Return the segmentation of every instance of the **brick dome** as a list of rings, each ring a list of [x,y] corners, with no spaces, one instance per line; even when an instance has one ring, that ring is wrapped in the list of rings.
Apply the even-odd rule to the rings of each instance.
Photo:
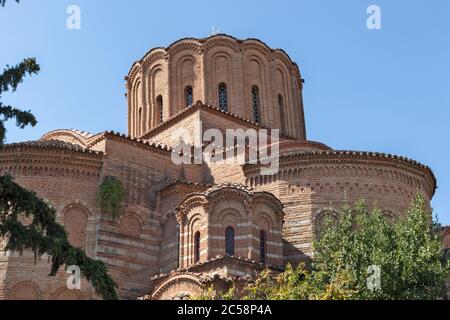
[[[201,39],[187,38],[177,41],[165,48],[153,48],[141,59],[134,63],[127,77],[128,115],[128,129],[131,136],[138,138],[199,100],[270,128],[280,129],[282,134],[298,139],[306,139],[302,97],[302,81],[298,67],[283,50],[270,48],[264,43],[256,39],[241,40],[225,35],[217,35]]]

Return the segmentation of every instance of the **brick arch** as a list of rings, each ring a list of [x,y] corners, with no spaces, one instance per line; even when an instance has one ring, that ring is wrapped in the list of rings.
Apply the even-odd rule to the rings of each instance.
[[[142,224],[138,216],[137,215],[133,213],[127,212],[119,219],[118,223],[118,227],[120,234],[126,236],[134,238],[140,238],[142,234]]]
[[[397,215],[392,212],[393,211],[387,210],[383,210],[381,213],[383,217],[387,219],[388,222],[393,223],[397,220]]]
[[[11,300],[37,300],[41,299],[41,292],[38,286],[38,285],[31,281],[27,280],[28,281],[23,281],[16,284],[12,287],[10,297]]]
[[[87,240],[87,229],[89,216],[89,212],[87,208],[79,204],[74,203],[67,206],[62,212],[62,217],[61,215],[62,222],[67,232],[69,241],[73,246],[81,248],[85,248]]]
[[[71,290],[69,289],[65,286],[64,286],[60,288],[54,293],[53,299],[56,300],[64,300],[68,301],[71,300],[83,300],[83,297],[82,293],[78,290]]]
[[[259,214],[256,221],[255,221],[259,229],[259,230],[263,230],[269,233],[270,231],[274,229],[274,225],[272,220],[270,216],[270,214],[264,213],[260,214]]]
[[[207,53],[206,62],[207,60],[206,68],[207,80],[207,102],[217,106],[219,106],[219,98],[218,93],[219,85],[222,83],[226,85],[227,90],[228,108],[235,105],[237,100],[235,86],[236,82],[234,78],[233,69],[233,56],[235,53],[231,49],[220,47],[214,49]],[[233,111],[230,108],[229,111]]]
[[[334,221],[336,223],[339,219],[339,215],[335,210],[325,209],[326,210],[322,210],[318,211],[318,212],[314,218],[314,221],[315,235],[318,240],[320,238],[320,234],[322,230],[326,218],[328,217]]]
[[[197,56],[194,52],[186,51],[187,52],[180,53],[177,58],[170,62],[169,68],[170,72],[169,77],[172,81],[170,105],[173,110],[171,110],[171,115],[178,113],[186,107],[185,97],[186,93],[185,89],[190,86],[193,91],[193,103],[201,98],[200,92],[201,88],[199,84],[196,76],[199,63]]]
[[[240,216],[238,212],[234,210],[230,209],[226,210],[225,210],[219,214],[218,222],[222,224],[225,228],[229,226],[235,228],[236,231],[237,227],[237,226],[240,219]]]
[[[193,264],[195,261],[194,253],[195,249],[194,246],[195,236],[196,232],[200,232],[200,261],[204,260],[205,256],[202,253],[202,248],[205,244],[206,231],[204,221],[205,223],[205,212],[202,206],[195,206],[195,205],[188,210],[185,215],[183,221],[180,225],[180,251],[179,255],[180,259],[180,264],[183,266],[187,266]],[[180,217],[177,217],[178,222]]]
[[[203,286],[199,278],[193,275],[185,274],[187,275],[181,275],[169,278],[158,286],[153,292],[152,299],[165,300],[174,300],[178,297],[192,297],[200,294],[203,290]]]
[[[189,242],[188,249],[188,253],[187,257],[190,264],[195,263],[195,252],[196,248],[195,241],[196,241],[195,236],[198,231],[200,235],[199,241],[200,243],[199,251],[200,253],[199,257],[199,262],[201,259],[201,247],[202,239],[204,239],[205,235],[204,229],[203,231],[202,228],[202,216],[199,214],[195,214],[189,219],[188,230],[188,244]]]
[[[281,202],[276,197],[269,193],[265,192],[261,192],[256,194],[252,202],[253,210],[253,215],[256,216],[261,213],[269,215],[273,226],[275,227],[283,222],[283,206]]]
[[[157,126],[162,122],[160,116],[162,112],[163,120],[168,119],[169,112],[168,105],[168,94],[167,87],[164,86],[164,84],[167,80],[168,74],[166,65],[161,65],[163,64],[159,63],[151,67],[148,73],[147,78],[147,88],[146,103],[150,106],[147,108],[149,112],[147,116],[147,130],[152,129]],[[158,97],[161,96],[162,100],[161,99],[162,105],[158,104]],[[163,110],[160,110],[161,105]]]
[[[159,267],[161,272],[164,273],[168,272],[179,267],[180,236],[179,233],[179,225],[173,213],[173,211],[165,216],[161,224],[162,238],[160,245],[160,263]]]
[[[296,109],[297,105],[294,104],[292,94],[290,90],[292,87],[290,79],[288,75],[289,74],[285,67],[277,64],[275,71],[276,87],[273,98],[275,102],[276,108],[274,109],[279,110],[280,122],[280,129],[285,128],[282,132],[286,133],[291,136],[294,136],[295,124],[295,120],[297,115],[294,110]],[[282,103],[280,106],[279,95],[282,99]]]
[[[229,210],[233,210],[239,217],[239,219],[248,219],[249,215],[249,207],[250,197],[248,193],[244,191],[240,190],[232,189],[222,189],[213,192],[209,195],[208,199],[209,203],[209,208],[208,212],[216,219],[220,219],[220,215]]]

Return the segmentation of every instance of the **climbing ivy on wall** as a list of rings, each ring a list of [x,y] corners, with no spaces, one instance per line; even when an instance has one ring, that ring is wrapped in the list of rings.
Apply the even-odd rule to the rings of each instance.
[[[16,183],[11,176],[1,176],[0,181],[0,236],[7,239],[5,250],[21,253],[28,249],[33,251],[36,259],[46,253],[50,256],[51,264],[50,276],[55,276],[61,266],[67,266],[75,265],[79,267],[82,275],[91,283],[98,295],[105,299],[117,299],[116,284],[108,274],[106,265],[101,261],[89,258],[83,250],[72,246],[69,242],[65,228],[56,222],[56,211],[33,192],[25,189]],[[29,225],[23,225],[20,220],[21,215],[33,219]]]
[[[114,219],[115,219],[121,214],[122,210],[122,202],[125,196],[125,191],[123,187],[122,182],[118,179],[112,176],[105,176],[97,194],[97,200],[102,212],[106,214],[111,214]]]

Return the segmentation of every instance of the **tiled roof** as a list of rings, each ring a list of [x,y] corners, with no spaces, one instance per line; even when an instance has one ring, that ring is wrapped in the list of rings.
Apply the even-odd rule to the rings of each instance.
[[[6,149],[31,148],[46,149],[55,149],[66,150],[76,152],[81,152],[91,154],[101,155],[103,152],[92,150],[88,148],[84,148],[79,145],[59,140],[38,140],[34,141],[28,141],[15,143],[7,144],[3,147]]]
[[[279,156],[284,157],[289,157],[299,155],[324,155],[347,156],[366,156],[373,157],[394,159],[404,161],[414,165],[432,171],[429,167],[419,162],[409,158],[401,156],[386,153],[374,152],[363,151],[341,150],[327,150],[323,151],[315,151],[295,152],[289,153],[291,152],[284,153]]]
[[[101,134],[98,135],[98,137],[89,143],[89,147],[93,146],[101,140],[108,136],[117,138],[134,143],[135,143],[143,147],[147,147],[154,148],[161,150],[161,151],[170,152],[172,151],[171,147],[164,144],[152,143],[149,142],[139,138],[134,138],[128,135],[121,133],[113,131],[106,131]]]
[[[198,267],[225,260],[232,260],[249,264],[261,269],[264,268],[270,268],[276,270],[282,271],[284,269],[281,267],[260,263],[255,260],[250,259],[236,256],[223,255],[219,255],[214,258],[202,262],[198,262],[188,267],[184,268],[179,268],[171,272],[174,273],[188,273],[194,271]],[[151,280],[157,280],[161,278],[167,277],[171,275],[170,273],[163,273],[152,277]]]
[[[311,157],[330,156],[342,157],[343,158],[351,156],[358,157],[370,157],[382,159],[388,159],[400,161],[405,162],[412,165],[425,170],[429,173],[432,178],[434,182],[434,188],[436,190],[437,180],[431,168],[419,162],[409,158],[401,156],[386,153],[374,152],[361,151],[343,150],[326,150],[324,151],[315,151],[293,152],[289,152],[281,154],[279,158],[286,158],[300,156],[306,157],[311,156]]]
[[[206,195],[218,190],[220,190],[226,188],[233,188],[245,191],[249,193],[253,192],[251,188],[247,186],[242,184],[236,183],[226,182],[228,183],[225,183],[214,185],[201,194],[203,194]]]

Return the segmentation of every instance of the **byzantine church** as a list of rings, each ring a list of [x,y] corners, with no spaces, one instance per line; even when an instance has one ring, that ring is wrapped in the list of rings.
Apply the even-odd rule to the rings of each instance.
[[[212,285],[225,290],[234,284],[241,288],[260,270],[282,271],[287,263],[309,262],[313,257],[313,244],[326,217],[339,219],[338,210],[344,201],[353,202],[363,197],[371,207],[376,205],[390,221],[405,213],[417,191],[422,192],[429,203],[436,189],[436,180],[430,168],[416,161],[400,156],[376,152],[341,150],[307,138],[302,93],[305,84],[298,66],[283,49],[274,49],[257,39],[240,40],[222,33],[205,38],[185,38],[166,46],[152,49],[132,65],[125,79],[128,104],[128,133],[106,131],[95,134],[71,129],[58,129],[45,134],[39,140],[8,144],[0,152],[0,175],[9,174],[20,184],[52,203],[57,211],[58,221],[65,226],[72,244],[85,250],[89,256],[105,262],[112,277],[118,285],[120,299],[182,299],[197,295]],[[278,152],[278,170],[270,175],[262,174],[263,162],[250,163],[192,162],[177,164],[171,159],[181,139],[175,133],[183,130],[193,137],[200,137],[207,129],[218,129],[225,134],[228,129],[279,131],[279,139],[275,142]],[[92,287],[84,279],[80,290],[69,290],[66,285],[67,275],[63,269],[54,277],[48,277],[50,265],[45,257],[35,262],[33,254],[26,252],[22,255],[4,252],[4,240],[0,245],[0,299],[98,299]],[[114,177],[120,181],[125,191],[121,214],[116,217],[102,211],[97,200],[98,191],[105,177]],[[196,148],[207,148],[207,142]],[[234,143],[231,152],[240,147]],[[247,143],[242,150],[250,152]]]

